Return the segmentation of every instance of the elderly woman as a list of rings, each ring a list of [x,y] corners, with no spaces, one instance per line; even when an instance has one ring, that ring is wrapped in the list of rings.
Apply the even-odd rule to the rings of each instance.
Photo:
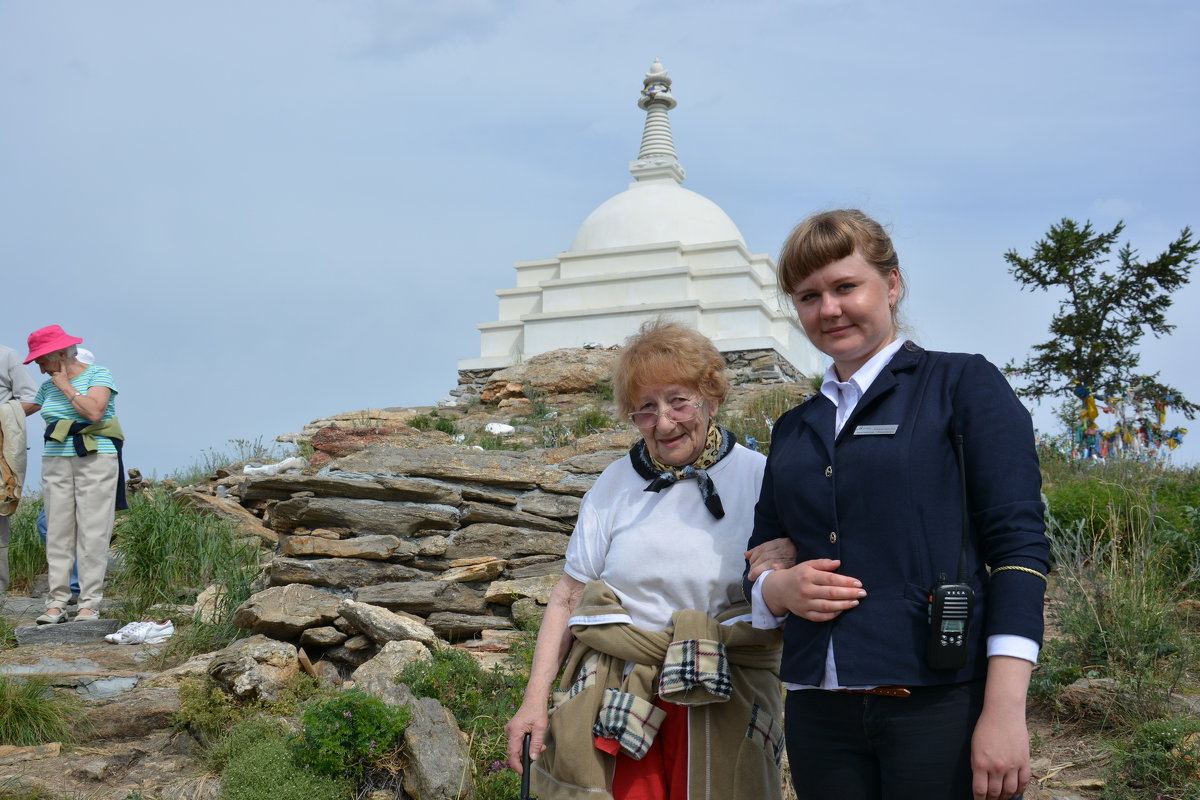
[[[836,797],[844,800],[1006,798],[1022,793],[1031,775],[1024,700],[1043,631],[1042,604],[1049,559],[1040,494],[1040,476],[1031,419],[998,370],[979,355],[927,351],[899,335],[897,311],[905,285],[892,240],[878,223],[856,209],[818,213],[795,228],[779,256],[779,287],[790,296],[809,340],[832,360],[819,394],[777,420],[751,544],[787,535],[795,542],[801,564],[765,573],[750,590],[786,628],[781,675],[788,685],[786,735],[794,786],[800,798]]]
[[[116,417],[114,399],[117,393],[110,371],[103,367],[86,364],[77,358],[77,345],[84,340],[67,334],[60,326],[52,325],[33,332],[28,338],[29,352],[24,363],[35,362],[49,378],[40,386],[29,414],[40,410],[46,425],[42,473],[43,498],[48,511],[47,559],[49,568],[49,600],[46,612],[37,618],[39,625],[66,622],[65,607],[71,597],[70,585],[73,562],[78,564],[80,591],[76,620],[98,619],[115,509],[124,505],[120,458],[123,435]]]
[[[786,541],[767,543],[751,554],[744,549],[762,476],[765,457],[742,446],[714,420],[728,389],[723,358],[704,336],[682,325],[658,321],[648,323],[626,343],[614,370],[614,399],[643,437],[627,454],[608,467],[585,497],[566,553],[565,573],[552,592],[541,628],[523,704],[506,727],[510,765],[519,771],[522,738],[531,733],[533,791],[545,800],[582,797],[628,799],[719,797],[779,798],[780,717],[781,699],[776,676],[779,634],[752,628],[740,578],[748,557],[753,567],[791,565],[793,552]],[[561,680],[548,713],[552,682],[561,669]]]

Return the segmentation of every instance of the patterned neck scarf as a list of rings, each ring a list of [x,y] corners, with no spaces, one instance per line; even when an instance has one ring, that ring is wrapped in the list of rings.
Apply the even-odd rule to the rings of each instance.
[[[658,492],[669,487],[681,480],[695,478],[705,506],[715,518],[722,519],[725,514],[721,500],[707,470],[729,454],[737,442],[733,434],[710,420],[704,448],[699,456],[692,464],[676,467],[662,464],[651,456],[644,439],[638,441],[629,452],[635,471],[642,477],[652,482],[643,491]]]

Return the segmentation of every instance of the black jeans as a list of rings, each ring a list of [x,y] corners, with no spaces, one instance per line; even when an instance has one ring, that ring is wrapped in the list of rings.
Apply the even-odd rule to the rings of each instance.
[[[984,681],[916,688],[908,698],[814,690],[789,690],[785,707],[786,743],[793,784],[798,797],[849,800],[966,800],[972,798],[970,757],[971,735],[983,704]]]

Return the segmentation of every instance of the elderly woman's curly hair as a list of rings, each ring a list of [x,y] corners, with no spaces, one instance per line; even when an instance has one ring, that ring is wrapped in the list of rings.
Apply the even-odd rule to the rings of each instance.
[[[627,339],[614,367],[613,380],[614,397],[620,413],[627,414],[635,410],[640,392],[646,387],[675,384],[696,389],[704,400],[709,401],[712,412],[725,399],[730,387],[724,359],[709,339],[699,332],[680,323],[668,321],[660,317],[643,323],[638,333]]]

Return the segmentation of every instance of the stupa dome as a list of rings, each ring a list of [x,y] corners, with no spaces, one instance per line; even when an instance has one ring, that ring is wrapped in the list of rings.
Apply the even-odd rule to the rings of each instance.
[[[640,246],[676,241],[687,245],[728,241],[744,241],[735,223],[718,205],[702,195],[684,188],[673,180],[637,181],[627,190],[607,200],[591,213],[577,231],[571,244],[570,251],[582,251],[621,247]]]

